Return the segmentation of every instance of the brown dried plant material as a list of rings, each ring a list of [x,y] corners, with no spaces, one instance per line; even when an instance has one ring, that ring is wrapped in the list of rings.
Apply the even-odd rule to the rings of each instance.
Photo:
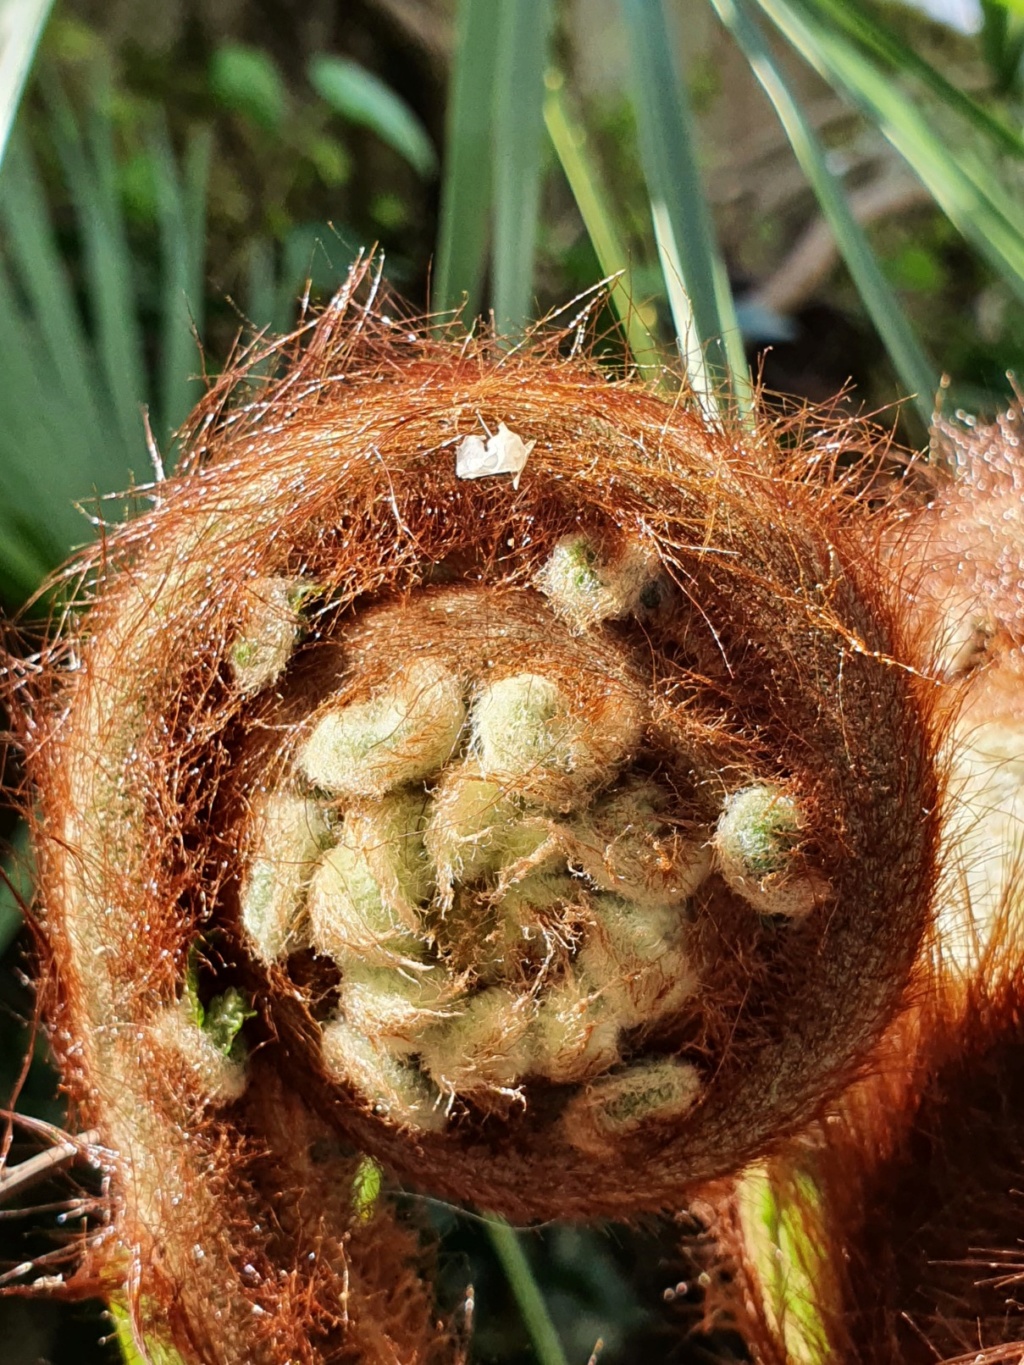
[[[907,495],[867,501],[821,443],[781,445],[771,428],[711,428],[696,409],[558,354],[558,339],[509,353],[484,338],[448,343],[357,304],[360,270],[344,294],[290,345],[279,380],[229,375],[192,417],[182,472],[152,489],[152,508],[110,534],[68,577],[79,590],[43,667],[26,670],[20,703],[41,873],[42,926],[57,981],[48,1007],[69,1093],[112,1152],[113,1223],[90,1259],[129,1294],[137,1331],[163,1330],[189,1361],[432,1360],[452,1347],[434,1319],[415,1230],[380,1202],[369,1239],[353,1192],[363,1151],[405,1184],[516,1218],[607,1217],[677,1206],[693,1188],[763,1155],[845,1089],[918,980],[934,912],[945,718],[924,647],[902,604],[915,584],[886,548],[912,511]],[[740,829],[724,862],[714,831],[747,790],[771,791],[787,828],[746,831],[772,862],[737,870]],[[468,437],[503,425],[531,448],[517,474],[458,478],[455,455]],[[217,1083],[165,1020],[210,1037],[242,1072],[245,1088]],[[742,877],[790,889],[786,904],[736,891]]]

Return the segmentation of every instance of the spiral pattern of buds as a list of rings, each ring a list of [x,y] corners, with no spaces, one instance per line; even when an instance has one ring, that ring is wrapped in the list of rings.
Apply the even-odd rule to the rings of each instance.
[[[107,1264],[142,1267],[144,1305],[164,1305],[172,1336],[204,1360],[343,1359],[418,1272],[416,1230],[379,1203],[373,1255],[352,1192],[361,1152],[408,1185],[518,1218],[630,1214],[676,1204],[696,1183],[739,1168],[812,1116],[848,1081],[902,1000],[930,919],[939,805],[932,702],[878,547],[900,508],[867,504],[814,446],[783,450],[768,429],[714,429],[695,411],[546,347],[505,353],[484,341],[456,346],[368,314],[344,296],[302,338],[279,380],[216,388],[191,423],[183,472],[152,489],[152,508],[112,535],[87,564],[88,612],[70,618],[58,668],[38,680],[24,743],[37,788],[46,931],[58,972],[54,1035],[73,1094],[109,1145],[119,1208]],[[506,473],[458,464],[465,444],[501,430],[517,457]],[[439,1328],[410,1288],[400,1317],[425,1361]],[[213,1311],[235,1348],[213,1347],[203,1326]],[[309,1340],[288,1336],[302,1298]]]

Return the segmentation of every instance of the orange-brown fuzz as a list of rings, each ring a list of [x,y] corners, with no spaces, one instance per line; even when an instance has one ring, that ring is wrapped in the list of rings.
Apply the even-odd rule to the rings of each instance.
[[[928,504],[891,539],[889,553],[912,575],[908,604],[935,643],[935,665],[951,720],[946,738],[949,778],[938,923],[904,1012],[896,1017],[861,1076],[826,1115],[771,1155],[764,1169],[789,1230],[780,1265],[796,1250],[807,1258],[795,1289],[763,1284],[764,1250],[753,1247],[735,1183],[723,1181],[713,1193],[718,1275],[707,1305],[708,1318],[740,1331],[757,1365],[786,1365],[793,1357],[786,1336],[817,1342],[798,1357],[862,1365],[985,1365],[1020,1360],[1024,1351],[1024,1258],[1021,1243],[1024,1154],[1024,828],[1021,805],[1024,656],[1024,477],[1020,452],[1021,411],[1013,408],[990,427],[945,430],[956,475],[936,478]]]
[[[505,353],[485,340],[454,345],[374,318],[340,300],[291,349],[282,378],[267,384],[236,374],[217,386],[191,421],[182,472],[153,489],[151,509],[116,531],[80,565],[82,611],[69,616],[49,669],[25,683],[24,746],[36,804],[43,929],[56,972],[52,1035],[74,1103],[112,1151],[115,1222],[94,1256],[130,1293],[139,1331],[167,1331],[190,1362],[431,1360],[455,1349],[434,1318],[416,1232],[381,1201],[366,1222],[350,1194],[360,1151],[410,1186],[516,1218],[617,1217],[679,1205],[699,1183],[733,1172],[814,1118],[851,1080],[902,1001],[931,918],[939,823],[938,717],[921,647],[901,617],[901,582],[880,548],[905,511],[899,499],[869,505],[814,445],[784,451],[769,428],[712,430],[696,410],[542,347]],[[400,1109],[376,1102],[359,1060],[339,1080],[320,1049],[356,963],[314,952],[302,908],[317,846],[282,862],[280,949],[255,952],[246,922],[267,793],[312,801],[336,840],[348,801],[303,777],[303,746],[327,711],[370,704],[407,677],[470,717],[443,753],[393,729],[409,774],[395,788],[436,803],[453,764],[484,762],[488,679],[551,679],[569,711],[570,756],[498,781],[554,839],[561,889],[536,915],[543,949],[476,963],[436,886],[409,912],[425,946],[405,976],[458,969],[459,1012],[489,988],[508,992],[521,1019],[578,971],[583,1009],[619,1008],[601,1049],[571,1064],[540,1061],[538,1022],[504,1061],[481,1051],[477,1073],[421,1103],[445,1067],[428,1041],[387,1044]],[[661,895],[673,970],[661,981],[648,962],[587,986],[624,913],[600,883],[617,885],[616,840],[592,875],[573,864],[571,825],[647,784],[657,791],[651,875],[620,893],[647,925],[641,891]],[[765,877],[806,879],[800,916],[767,918],[727,885],[708,850],[725,797],[754,783],[798,803],[800,840]],[[184,994],[189,952],[198,945],[211,996],[235,985],[252,1003],[247,1080],[185,1064],[160,1024]],[[560,609],[552,556],[575,538],[657,586],[647,600],[628,583],[602,620]],[[504,422],[533,447],[517,488],[507,475],[460,481],[454,473],[459,441]],[[238,652],[269,579],[306,584],[305,634],[290,656],[291,620],[282,618],[265,650]],[[457,891],[457,907],[475,897],[489,933],[505,884],[491,872]],[[690,847],[699,870],[673,903],[668,852]]]

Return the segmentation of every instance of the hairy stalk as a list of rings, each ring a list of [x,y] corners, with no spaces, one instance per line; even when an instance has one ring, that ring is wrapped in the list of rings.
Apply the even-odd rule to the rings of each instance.
[[[1021,876],[1024,852],[1024,587],[1019,571],[1024,544],[1019,447],[1020,412],[1014,408],[991,427],[941,429],[954,469],[892,549],[921,572],[913,604],[933,641],[951,719],[945,745],[949,776],[931,972],[887,1033],[871,1068],[821,1119],[758,1171],[719,1191],[721,1253],[732,1260],[733,1288],[711,1307],[739,1326],[762,1365],[833,1360],[858,1364],[1016,1361],[1024,1348],[1024,1307],[1020,1299],[1020,1176],[1024,1160],[1024,1027],[1024,901]],[[751,1216],[751,1194],[774,1213],[774,1220]]]

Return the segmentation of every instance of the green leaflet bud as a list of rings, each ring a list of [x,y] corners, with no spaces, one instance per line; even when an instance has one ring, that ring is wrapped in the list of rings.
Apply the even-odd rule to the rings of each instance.
[[[602,696],[597,714],[586,716],[571,704],[562,687],[540,674],[522,673],[496,681],[482,689],[472,707],[472,748],[482,771],[537,802],[568,809],[576,804],[589,787],[606,781],[639,740],[641,721],[628,695],[616,688]]]
[[[595,925],[577,959],[582,979],[594,989],[599,989],[606,1004],[623,1028],[656,1021],[678,1012],[697,991],[698,981],[684,946],[684,926],[680,910],[640,911],[637,906],[612,895],[604,894],[593,897],[592,907]]]
[[[437,1131],[445,1126],[446,1116],[437,1092],[417,1068],[361,1033],[344,1020],[333,1020],[323,1027],[321,1054],[324,1067],[333,1078],[351,1086],[374,1112],[401,1126],[427,1131]]]
[[[298,756],[299,767],[312,784],[336,795],[352,797],[379,797],[393,788],[432,775],[448,760],[457,744],[465,719],[465,705],[458,677],[433,659],[417,659],[406,665],[395,683],[366,700],[323,713]]]
[[[538,674],[523,673],[497,681],[483,689],[472,708],[473,742],[483,772],[519,777],[538,767],[570,771],[572,763],[572,746],[579,743],[581,724],[571,716],[568,701],[555,682]]]
[[[303,945],[300,929],[300,916],[307,886],[316,869],[317,859],[331,837],[324,813],[314,801],[281,792],[266,795],[257,823],[256,844],[241,895],[242,926],[252,949],[265,964],[278,960]]]
[[[420,932],[419,905],[429,893],[429,871],[426,863],[421,830],[425,798],[400,792],[369,806],[347,811],[338,845],[324,856],[310,884],[308,901],[311,941],[317,951],[340,962],[354,954],[366,965],[380,966],[395,965],[402,959],[419,959],[425,946]]]
[[[696,890],[711,870],[710,840],[703,833],[681,834],[662,818],[668,795],[653,782],[642,780],[630,783],[596,803],[591,814],[572,823],[567,846],[571,859],[596,886],[650,910],[682,905]]]
[[[448,1021],[425,1034],[420,1043],[422,1063],[443,1093],[450,1095],[469,1095],[486,1100],[487,1093],[497,1091],[507,1094],[515,1090],[528,1067],[529,1053],[527,1031],[536,1010],[535,1000],[528,994],[519,994],[502,987],[491,987],[474,996]]]
[[[677,1058],[657,1058],[635,1064],[621,1073],[600,1078],[571,1100],[563,1116],[563,1128],[570,1142],[579,1149],[604,1156],[623,1138],[633,1135],[649,1124],[665,1124],[682,1118],[699,1098],[703,1086],[696,1066]]]
[[[537,586],[550,600],[556,611],[576,630],[581,632],[603,620],[621,618],[636,610],[640,604],[646,588],[653,582],[660,567],[656,556],[637,543],[629,544],[615,558],[604,557],[596,545],[584,535],[569,536],[558,542],[537,578]]]
[[[450,906],[453,885],[495,876],[501,867],[531,857],[544,843],[548,835],[544,827],[523,820],[523,802],[507,792],[500,783],[478,775],[478,770],[472,764],[460,764],[444,775],[432,805],[424,836],[427,853],[435,866],[443,903]]]
[[[822,897],[826,890],[821,878],[806,869],[796,858],[803,828],[802,814],[794,799],[770,785],[755,785],[734,792],[726,800],[715,831],[713,842],[717,868],[730,888],[742,896],[761,914],[799,918],[807,914]]]
[[[442,975],[441,969],[437,967],[405,972],[375,967],[352,961],[346,963],[339,996],[339,1013],[361,1034],[381,1041],[390,1049],[397,1052],[411,1052],[418,1049],[418,1040],[426,1030],[452,1016],[458,985]]]
[[[254,694],[275,683],[286,667],[299,636],[301,621],[299,603],[310,590],[310,585],[302,581],[283,578],[258,578],[250,584],[248,609],[242,622],[239,636],[230,648],[229,659],[235,682],[243,694]]]
[[[531,1072],[558,1084],[578,1083],[609,1069],[620,1061],[618,1042],[620,1022],[599,991],[593,990],[575,974],[569,972],[564,980],[550,987],[540,999],[536,1020],[530,1031]]]

